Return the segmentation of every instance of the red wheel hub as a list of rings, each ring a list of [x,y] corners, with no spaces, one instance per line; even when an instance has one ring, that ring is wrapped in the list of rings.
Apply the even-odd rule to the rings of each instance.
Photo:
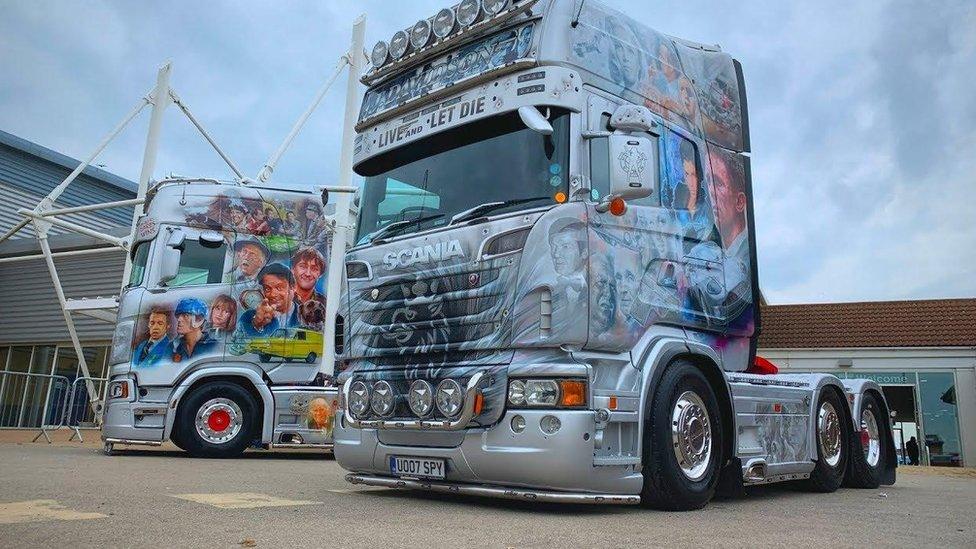
[[[215,410],[210,415],[207,420],[208,427],[215,432],[221,432],[228,428],[231,421],[231,415],[225,410]]]

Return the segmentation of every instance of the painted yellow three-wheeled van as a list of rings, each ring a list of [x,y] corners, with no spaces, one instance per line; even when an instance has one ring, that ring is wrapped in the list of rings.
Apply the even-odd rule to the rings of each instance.
[[[277,357],[289,361],[296,359],[303,359],[308,363],[314,363],[321,354],[323,345],[323,336],[320,332],[299,328],[284,328],[276,330],[270,337],[250,339],[247,351],[257,353],[262,361],[267,361],[272,357]]]

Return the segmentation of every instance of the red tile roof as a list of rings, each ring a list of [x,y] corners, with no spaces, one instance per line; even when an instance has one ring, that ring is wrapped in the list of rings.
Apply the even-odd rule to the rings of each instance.
[[[941,299],[931,300],[785,305],[768,305],[762,307],[762,332],[758,344],[760,349],[789,348],[906,347],[949,346],[976,346],[976,299]]]

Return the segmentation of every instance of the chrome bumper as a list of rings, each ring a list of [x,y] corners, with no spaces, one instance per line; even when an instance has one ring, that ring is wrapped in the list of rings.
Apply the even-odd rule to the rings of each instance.
[[[429,430],[459,431],[467,427],[475,415],[475,397],[478,390],[478,385],[485,372],[477,372],[469,379],[465,391],[463,410],[457,418],[446,420],[424,420],[420,419],[414,420],[357,420],[349,411],[349,393],[353,378],[349,378],[343,385],[343,405],[345,422],[351,427],[359,429]]]
[[[425,490],[435,492],[499,498],[505,499],[538,502],[581,504],[602,504],[635,505],[640,503],[640,497],[636,495],[602,494],[533,490],[498,486],[404,479],[354,473],[348,473],[345,478],[352,484],[401,489]]]

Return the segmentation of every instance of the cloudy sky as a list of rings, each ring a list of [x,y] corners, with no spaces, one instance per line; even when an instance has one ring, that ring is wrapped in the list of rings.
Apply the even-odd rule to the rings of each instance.
[[[976,4],[970,0],[762,2],[607,0],[610,4],[666,33],[706,43],[717,43],[743,62],[749,96],[761,286],[770,303],[788,303],[976,296]],[[360,13],[368,14],[367,46],[447,5],[448,1],[328,0],[253,1],[5,0],[0,25],[0,128],[77,158],[84,157],[153,84],[159,64],[174,61],[173,87],[246,173],[255,174],[328,75],[348,43],[351,21]],[[294,183],[327,183],[336,177],[343,82],[339,81],[275,172],[276,180]],[[167,115],[156,177],[168,174],[230,176],[223,164],[174,108]],[[144,115],[97,160],[107,169],[134,180],[138,175],[148,116]]]

